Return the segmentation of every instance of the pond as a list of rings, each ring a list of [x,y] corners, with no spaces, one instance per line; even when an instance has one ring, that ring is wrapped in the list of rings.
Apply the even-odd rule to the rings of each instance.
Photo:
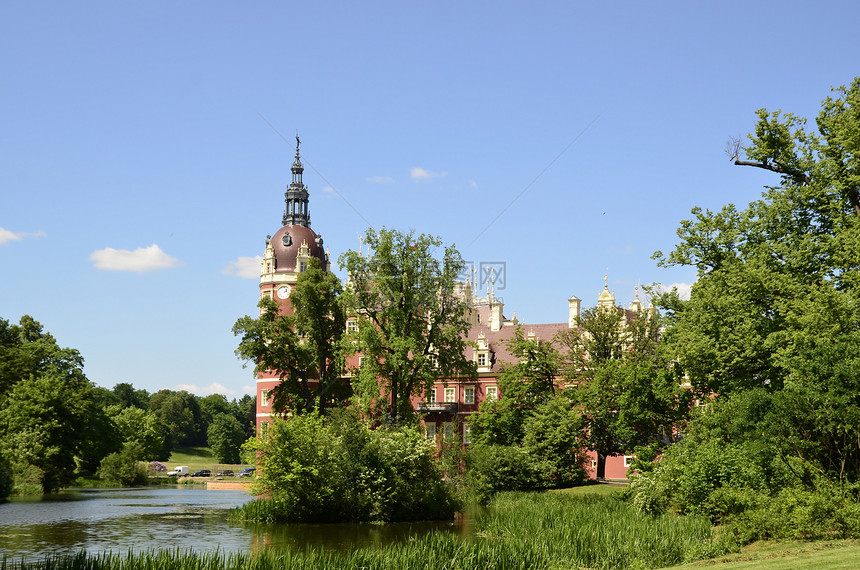
[[[464,522],[401,523],[386,525],[358,524],[318,525],[287,524],[275,525],[232,523],[227,521],[227,511],[253,499],[242,491],[211,491],[199,488],[163,488],[137,488],[69,490],[50,496],[34,498],[12,498],[8,503],[0,504],[0,556],[38,560],[49,554],[76,552],[83,549],[91,553],[110,551],[120,552],[168,549],[251,553],[266,548],[304,549],[308,547],[336,550],[346,550],[364,546],[389,544],[437,529],[457,533],[467,533]]]

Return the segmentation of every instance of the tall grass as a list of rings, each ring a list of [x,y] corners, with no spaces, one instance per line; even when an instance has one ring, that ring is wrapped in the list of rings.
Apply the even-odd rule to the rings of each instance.
[[[657,568],[726,552],[729,547],[714,540],[713,529],[706,518],[669,516],[653,517],[638,514],[633,508],[614,496],[555,493],[510,493],[499,495],[475,522],[475,537],[463,539],[446,532],[435,532],[409,541],[376,548],[361,548],[349,552],[265,550],[256,555],[224,552],[204,553],[167,551],[121,554],[111,553],[96,555],[77,554],[53,557],[39,563],[0,560],[0,570],[208,570],[343,569],[347,570],[402,569],[538,569],[587,567],[604,569]]]

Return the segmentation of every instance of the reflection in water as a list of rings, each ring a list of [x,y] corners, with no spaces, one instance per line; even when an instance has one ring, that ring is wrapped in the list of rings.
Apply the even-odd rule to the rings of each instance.
[[[93,553],[107,551],[123,552],[162,549],[257,552],[265,548],[346,550],[403,541],[436,530],[465,534],[471,533],[465,518],[454,522],[401,523],[388,525],[360,524],[317,525],[286,524],[274,525],[229,523],[227,511],[250,500],[250,496],[240,491],[214,491],[181,488],[103,489],[68,491],[43,498],[12,499],[9,503],[0,504],[0,556],[36,560],[50,554],[76,552],[83,549]]]

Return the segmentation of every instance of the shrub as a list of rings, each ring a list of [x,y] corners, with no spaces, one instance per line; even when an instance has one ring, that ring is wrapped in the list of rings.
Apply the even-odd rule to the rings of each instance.
[[[466,455],[466,479],[469,492],[478,502],[486,503],[492,495],[501,491],[526,491],[542,488],[542,480],[539,468],[525,449],[516,446],[488,445],[474,444],[468,448]]]
[[[383,428],[371,430],[354,416],[341,415],[334,421],[327,422],[316,414],[306,414],[287,421],[278,421],[270,429],[266,440],[254,439],[250,446],[258,452],[260,467],[255,490],[269,498],[256,501],[236,511],[233,518],[252,520],[309,522],[388,521],[451,519],[459,506],[451,489],[443,480],[430,443],[414,428]]]
[[[97,471],[97,476],[104,481],[114,484],[125,486],[137,486],[146,484],[148,478],[145,467],[140,464],[144,452],[139,446],[126,444],[120,452],[111,453],[102,460]]]

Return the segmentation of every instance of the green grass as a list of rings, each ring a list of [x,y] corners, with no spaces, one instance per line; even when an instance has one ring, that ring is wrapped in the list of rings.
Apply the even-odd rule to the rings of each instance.
[[[251,464],[227,464],[219,463],[209,447],[182,447],[176,449],[171,455],[170,459],[164,463],[169,471],[178,466],[188,465],[190,473],[201,469],[209,469],[213,476],[218,471],[226,469],[232,470],[236,473],[246,467],[255,467]]]
[[[829,541],[797,542],[758,542],[743,548],[740,552],[671,568],[684,569],[713,568],[717,570],[741,570],[754,569],[777,570],[792,570],[851,569],[860,568],[860,542],[853,540],[835,540]]]

